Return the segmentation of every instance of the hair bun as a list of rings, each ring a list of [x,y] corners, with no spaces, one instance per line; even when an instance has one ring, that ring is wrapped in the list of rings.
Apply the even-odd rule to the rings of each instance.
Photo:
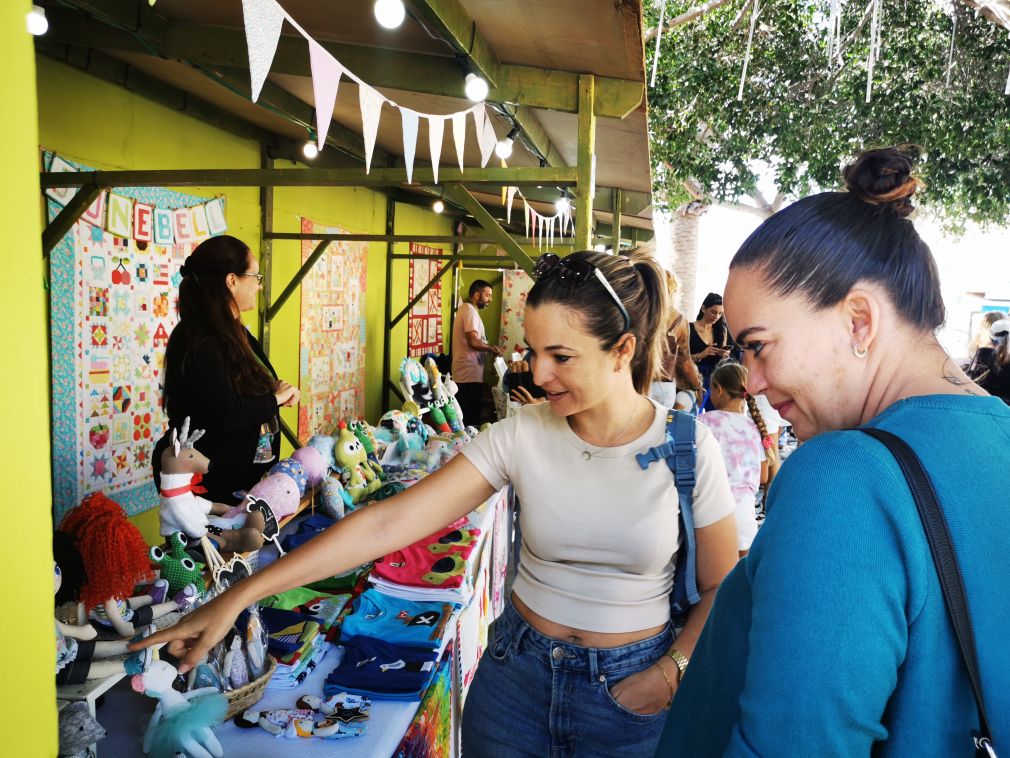
[[[888,206],[901,217],[908,216],[914,209],[911,199],[922,183],[912,173],[919,154],[918,147],[907,145],[901,145],[862,152],[854,161],[843,169],[842,174],[847,190],[868,204]]]

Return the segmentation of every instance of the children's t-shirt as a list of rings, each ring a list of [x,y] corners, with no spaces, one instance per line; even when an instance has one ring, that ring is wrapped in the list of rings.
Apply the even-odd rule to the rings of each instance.
[[[739,550],[748,550],[757,531],[755,508],[756,497],[760,484],[761,463],[766,459],[760,433],[752,418],[747,414],[724,411],[710,411],[699,416],[698,420],[709,428],[719,443],[729,479],[730,488],[736,503],[736,518]]]
[[[428,648],[423,648],[395,645],[382,640],[358,636],[344,641],[345,651],[341,664],[327,677],[323,692],[328,696],[342,692],[367,695],[385,699],[417,699],[427,687],[435,668],[438,653]]]
[[[447,527],[403,549],[389,554],[375,563],[372,573],[387,580],[406,586],[426,588],[459,588],[464,581],[467,559],[478,541],[481,530],[471,527],[455,528]]]
[[[372,637],[392,643],[435,649],[439,647],[447,624],[455,607],[448,603],[418,602],[389,596],[374,588],[370,588],[355,600],[353,612],[344,619],[341,630],[342,637],[347,638],[358,636]]]

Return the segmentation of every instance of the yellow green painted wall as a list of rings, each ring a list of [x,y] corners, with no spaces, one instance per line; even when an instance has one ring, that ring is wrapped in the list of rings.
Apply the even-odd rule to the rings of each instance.
[[[6,237],[6,250],[0,258],[0,322],[5,326],[3,339],[4,369],[0,376],[5,434],[0,437],[0,464],[6,489],[2,504],[5,522],[16,535],[0,553],[0,566],[8,622],[0,625],[0,668],[4,672],[5,686],[0,689],[0,726],[6,755],[55,756],[57,747],[54,666],[52,579],[48,366],[46,293],[43,286],[35,92],[35,67],[32,41],[24,22],[32,3],[20,0],[0,3],[0,48],[4,50],[5,89],[8,117],[0,120],[0,137],[5,147],[4,180],[0,186],[0,221]]]

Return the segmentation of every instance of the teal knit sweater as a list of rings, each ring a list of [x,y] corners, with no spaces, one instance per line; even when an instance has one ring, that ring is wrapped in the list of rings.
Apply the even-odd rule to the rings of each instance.
[[[903,758],[949,758],[974,755],[969,733],[979,725],[976,709],[915,504],[896,462],[880,443],[857,431],[822,434],[799,448],[784,465],[771,490],[766,519],[748,555],[724,581],[667,720],[657,756],[765,756],[899,756]],[[919,455],[932,480],[947,519],[967,589],[988,712],[999,754],[1010,754],[1010,410],[997,399],[938,394],[899,401],[868,423],[903,437]]]

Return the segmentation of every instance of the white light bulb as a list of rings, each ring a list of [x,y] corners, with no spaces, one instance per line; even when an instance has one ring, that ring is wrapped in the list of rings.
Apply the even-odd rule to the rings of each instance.
[[[433,202],[432,208],[435,213],[439,214],[443,213],[444,209],[444,202],[440,199],[438,199]]]
[[[319,150],[315,142],[311,141],[307,141],[303,147],[303,153],[306,158],[311,159],[315,159],[319,154]]]
[[[555,206],[556,210],[558,214],[566,214],[570,209],[570,203],[567,197],[563,196],[556,201]]]
[[[594,251],[599,252],[603,252],[606,250],[606,246],[603,244],[599,244],[599,243],[595,245],[594,246]]]
[[[33,5],[31,10],[27,15],[26,19],[27,29],[29,33],[35,36],[39,36],[45,34],[48,29],[48,22],[46,18],[44,8],[38,5]]]
[[[468,99],[474,102],[481,102],[485,100],[489,92],[489,88],[487,82],[481,77],[472,73],[468,73],[465,78],[465,93]]]
[[[508,159],[511,155],[513,151],[513,139],[508,137],[498,142],[495,147],[495,154],[501,159]]]
[[[402,0],[376,0],[374,7],[374,14],[377,21],[381,26],[387,29],[395,29],[401,25],[405,17],[405,9]]]

